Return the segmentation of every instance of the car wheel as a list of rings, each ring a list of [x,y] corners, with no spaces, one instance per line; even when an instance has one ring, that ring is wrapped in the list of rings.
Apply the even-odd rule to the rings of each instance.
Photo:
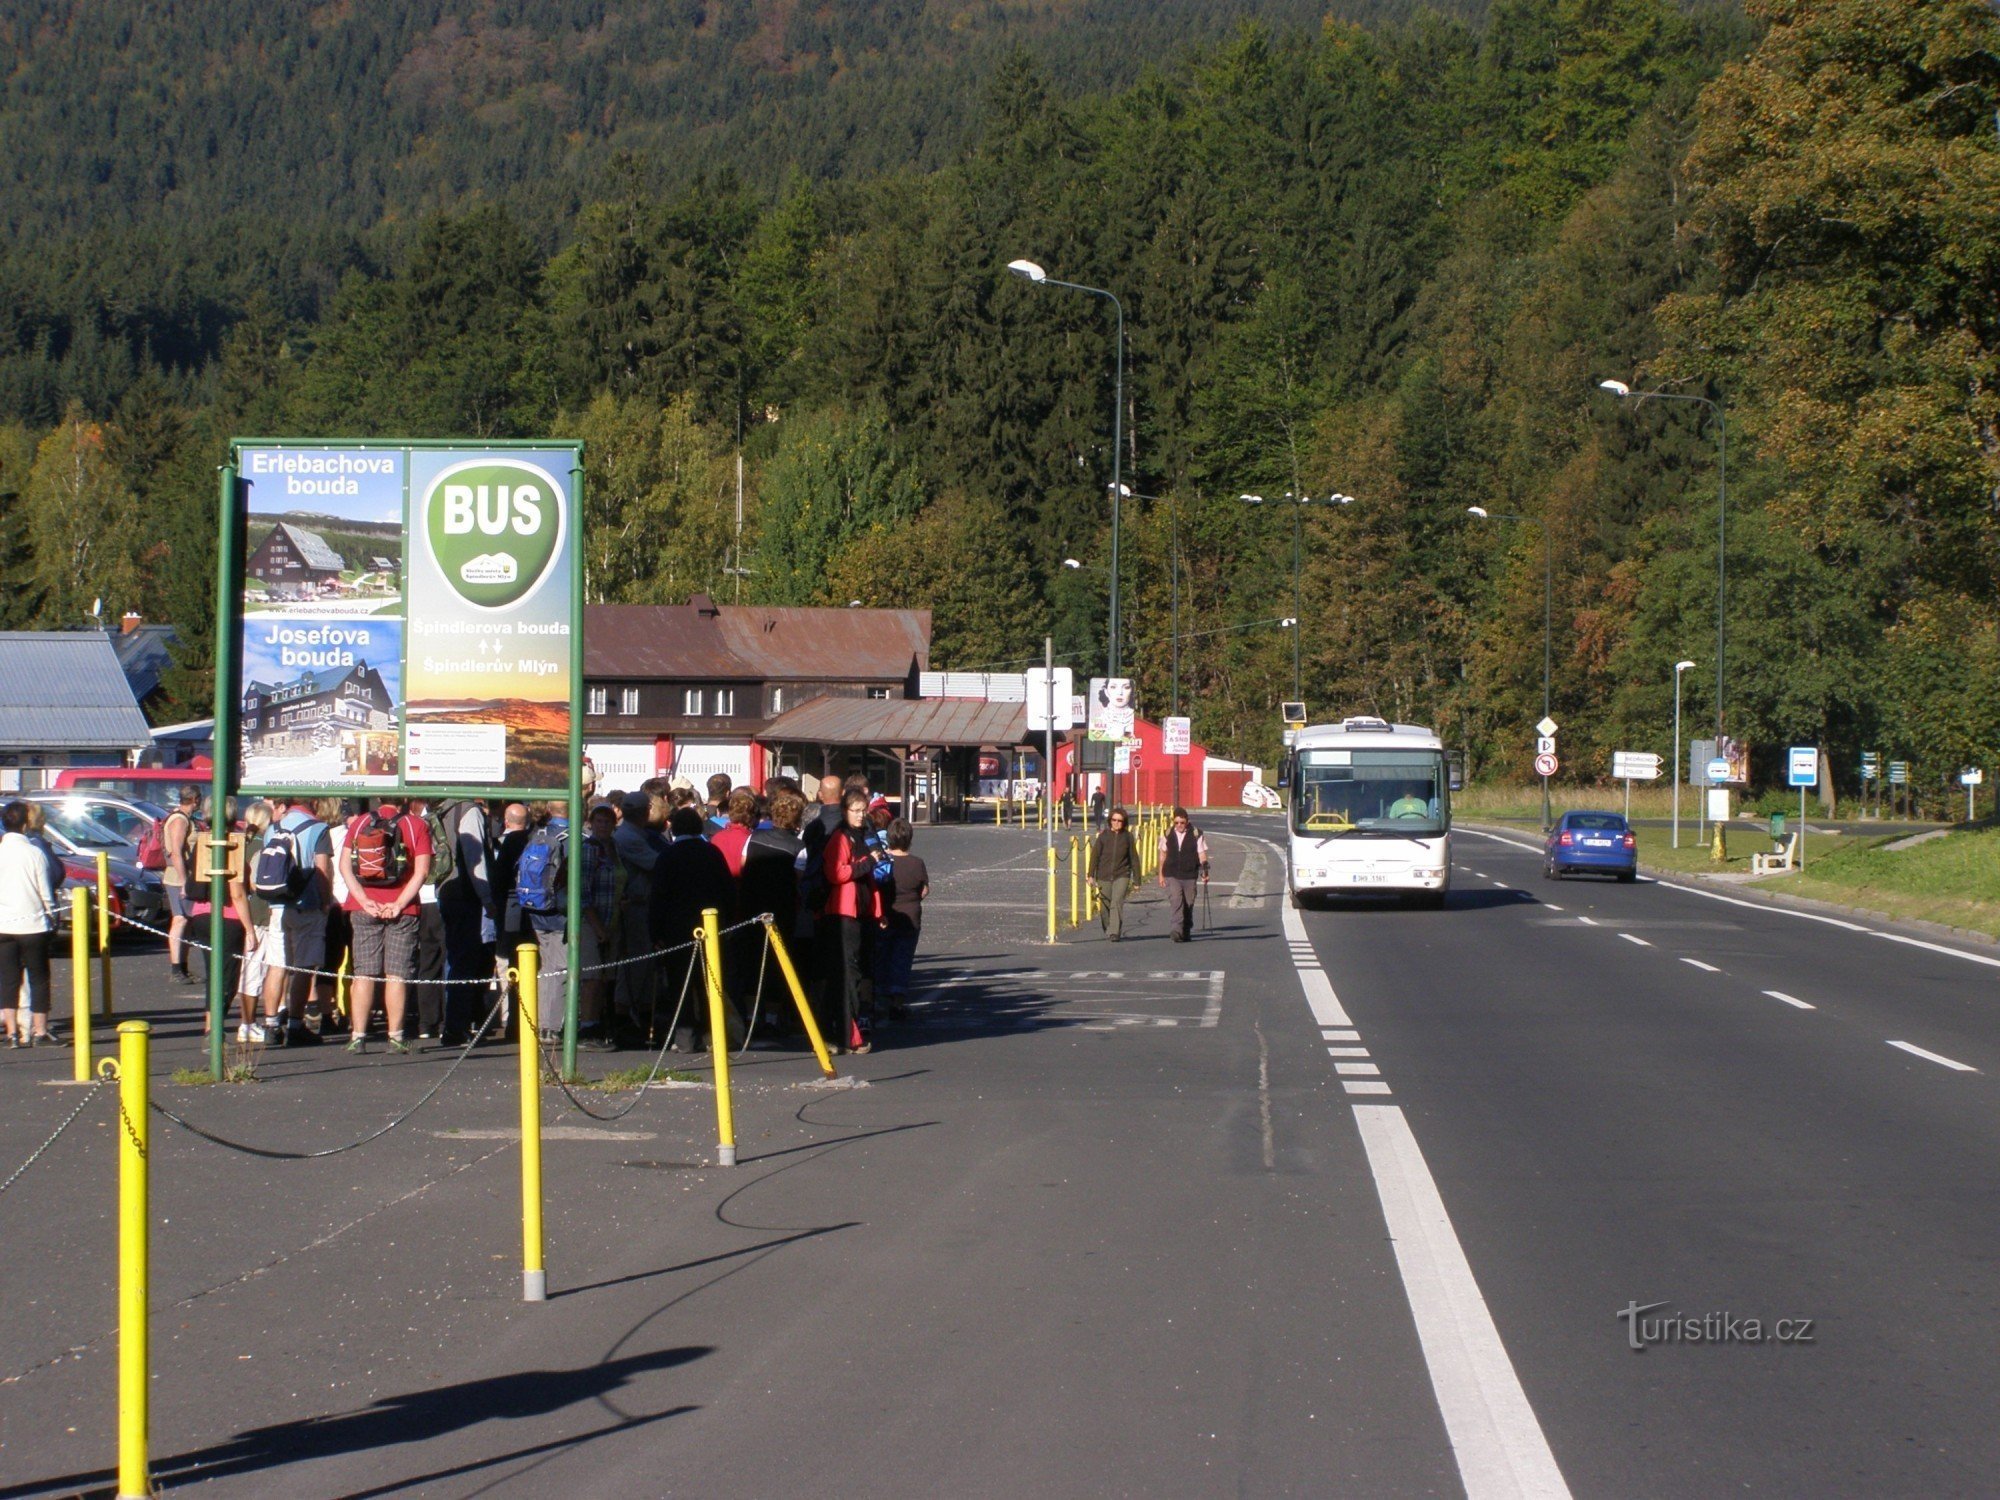
[[[1636,870],[1632,871],[1619,872],[1618,877],[1619,883],[1635,883],[1637,878]]]

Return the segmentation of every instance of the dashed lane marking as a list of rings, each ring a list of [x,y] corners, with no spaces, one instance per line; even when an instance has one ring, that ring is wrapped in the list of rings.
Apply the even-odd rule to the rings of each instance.
[[[1788,1005],[1804,1010],[1812,1010],[1817,1008],[1809,1003],[1785,993],[1774,990],[1764,990],[1763,994],[1770,998],[1776,999]]]
[[[1683,956],[1679,961],[1708,973],[1721,973],[1717,967],[1696,959]]]
[[[1966,1072],[1975,1072],[1980,1071],[1973,1066],[1949,1058],[1901,1040],[1889,1040],[1887,1045],[1955,1071]]]
[[[1598,924],[1596,921],[1588,916],[1579,914],[1577,921],[1585,925],[1596,927]]]
[[[1648,941],[1628,933],[1622,933],[1616,934],[1623,939],[1636,945],[1644,947],[1649,947],[1653,945]]]

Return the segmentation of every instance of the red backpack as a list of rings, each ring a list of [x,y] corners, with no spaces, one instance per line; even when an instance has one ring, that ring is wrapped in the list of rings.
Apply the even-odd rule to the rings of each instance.
[[[379,811],[369,813],[352,836],[355,869],[362,885],[378,887],[398,887],[407,879],[410,867],[408,852],[399,829],[401,814],[386,818]]]
[[[163,871],[167,866],[167,857],[162,832],[163,819],[148,824],[138,840],[136,848],[136,860],[141,868],[150,871]]]

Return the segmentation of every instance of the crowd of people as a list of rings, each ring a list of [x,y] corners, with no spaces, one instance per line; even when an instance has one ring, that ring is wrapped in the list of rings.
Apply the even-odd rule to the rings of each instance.
[[[588,795],[583,829],[569,829],[566,804],[378,798],[360,806],[335,798],[252,801],[230,808],[229,908],[215,921],[189,871],[168,954],[174,982],[200,983],[194,961],[219,940],[233,978],[237,1040],[295,1047],[337,1039],[358,1054],[378,1035],[392,1053],[426,1041],[461,1046],[479,1030],[522,947],[537,950],[544,1031],[558,1027],[575,984],[581,1045],[596,1050],[667,1047],[689,1052],[750,1041],[751,1018],[767,1041],[803,1028],[777,964],[766,957],[765,916],[793,959],[823,1037],[836,1051],[870,1051],[879,1023],[909,1020],[910,966],[920,937],[929,871],[912,849],[913,829],[859,776],[813,780],[811,804],[799,782],[781,776],[756,792],[713,775],[704,795],[685,780],[652,779],[631,791]],[[710,1013],[698,966],[702,913],[713,908],[724,926],[725,1038],[709,1037]],[[583,898],[571,970],[568,870],[578,860]]]

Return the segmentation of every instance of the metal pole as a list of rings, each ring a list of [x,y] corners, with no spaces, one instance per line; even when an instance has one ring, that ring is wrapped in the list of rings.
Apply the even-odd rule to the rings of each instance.
[[[523,1264],[523,1301],[534,1303],[546,1301],[546,1271],[544,1261],[542,1151],[539,1042],[540,1016],[539,975],[540,950],[537,943],[520,944],[515,953],[518,1004],[521,1182]],[[582,857],[572,841],[570,856],[574,862]]]
[[[1544,720],[1550,717],[1551,648],[1552,630],[1552,546],[1549,528],[1545,519],[1538,522],[1543,532],[1545,572],[1544,613]],[[1542,777],[1543,803],[1543,830],[1546,834],[1551,826],[1549,777]],[[1628,819],[1629,823],[1629,785],[1628,781]]]
[[[1717,635],[1716,672],[1716,727],[1719,741],[1723,730],[1726,573],[1726,423],[1721,405],[1715,402],[1707,402],[1715,414],[1718,432],[1719,464]]]
[[[1178,501],[1177,496],[1170,504],[1171,530],[1170,560],[1172,577],[1171,582],[1171,663],[1170,712],[1173,717],[1179,717],[1180,658],[1179,609]],[[1173,795],[1176,806],[1181,804],[1181,757],[1173,757]]]
[[[207,969],[208,1056],[210,1075],[217,1083],[223,1079],[225,1011],[229,989],[224,941],[229,903],[227,862],[228,802],[237,753],[238,721],[239,632],[236,623],[241,607],[241,588],[237,578],[240,550],[238,472],[233,462],[220,470],[218,492],[219,524],[213,654],[214,670],[214,747],[210,815],[211,863],[209,936],[211,947]]]
[[[1673,823],[1672,846],[1675,850],[1679,849],[1681,765],[1681,670],[1677,667],[1674,676],[1675,695],[1673,793]]]
[[[1302,619],[1301,572],[1302,540],[1302,517],[1305,497],[1296,495],[1293,499],[1294,507],[1294,614],[1293,623],[1294,645],[1294,700],[1302,699],[1301,651]]]
[[[1052,636],[1045,636],[1045,761],[1043,783],[1045,858],[1047,874],[1048,940],[1052,945],[1056,940],[1058,922],[1057,907],[1057,881],[1054,842],[1054,825],[1052,796],[1055,779],[1054,722],[1056,697],[1053,674],[1054,664]]]
[[[576,1057],[578,1041],[584,896],[583,882],[585,819],[582,790],[584,683],[584,641],[581,627],[585,584],[582,547],[579,534],[584,513],[584,476],[580,446],[574,453],[570,475],[570,503],[573,522],[566,544],[570,547],[571,623],[569,646],[568,821],[568,863],[565,894],[566,967],[561,1064],[566,1078],[577,1077]]]
[[[149,1471],[150,1334],[149,1327],[150,1135],[149,1086],[150,1026],[142,1020],[120,1024],[119,1092],[121,1113],[119,1190],[120,1223],[118,1383],[119,1442],[118,1489],[119,1500],[133,1500],[154,1494]],[[222,744],[217,743],[218,762],[222,761]]]

